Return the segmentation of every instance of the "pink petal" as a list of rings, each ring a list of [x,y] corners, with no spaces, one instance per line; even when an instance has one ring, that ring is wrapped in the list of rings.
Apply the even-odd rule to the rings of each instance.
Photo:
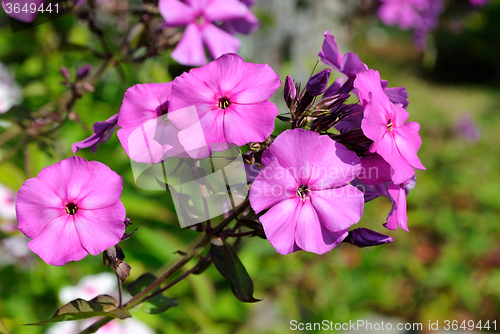
[[[256,213],[271,207],[284,200],[296,197],[296,192],[299,186],[293,177],[286,168],[280,166],[275,158],[271,163],[266,166],[257,176],[250,189],[249,199],[252,207]]]
[[[296,224],[295,241],[298,247],[306,251],[319,254],[323,254],[331,250],[348,236],[348,229],[334,232],[327,230],[319,219],[313,206],[309,200],[307,200],[298,206],[300,211],[296,219]]]
[[[35,253],[41,257],[46,263],[56,266],[61,266],[71,261],[78,261],[82,259],[87,255],[87,251],[83,248],[76,230],[73,217],[67,214],[59,217],[53,220],[36,236],[28,243],[28,247]]]
[[[362,71],[368,70],[368,68],[366,64],[364,64],[356,54],[349,52],[344,55],[342,59],[340,71],[346,75],[349,76],[354,76],[358,73]]]
[[[242,3],[237,0],[211,0],[208,4],[204,11],[203,15],[207,20],[211,22],[218,21],[222,21],[239,18],[243,18],[249,9]]]
[[[18,222],[18,227],[28,238],[33,238],[41,232],[48,223],[61,216],[67,214],[65,210],[65,204],[62,199],[58,196],[50,186],[50,183],[47,183],[38,178],[30,178],[21,187],[17,194],[16,207],[16,214]]]
[[[274,129],[274,118],[278,115],[279,111],[276,105],[269,101],[248,105],[232,104],[224,110],[224,131],[227,142],[241,146],[251,142],[263,142],[270,136]]]
[[[119,243],[125,231],[125,226],[123,222],[126,214],[125,209],[122,203],[118,200],[114,205],[94,210],[80,210],[74,215],[76,230],[78,234],[81,245],[92,255],[97,255],[110,247]]]
[[[395,127],[402,127],[408,118],[409,117],[409,113],[403,108],[395,105],[391,103],[391,112],[393,116],[392,121]]]
[[[395,143],[399,152],[404,159],[412,166],[418,169],[425,170],[425,168],[420,161],[417,155],[417,150],[414,142],[419,143],[420,136],[411,127],[393,128]]]
[[[291,199],[285,200],[271,207],[265,214],[260,217],[266,236],[278,253],[285,255],[298,250],[295,245],[295,238],[297,219],[300,212],[298,208],[301,206],[301,200],[297,198],[293,198]]]
[[[118,126],[123,127],[136,127],[150,119],[156,119],[158,116],[159,107],[164,106],[169,99],[172,85],[172,81],[166,83],[136,84],[127,90],[125,94],[118,118]]]
[[[276,91],[281,85],[281,81],[279,77],[269,65],[265,64],[244,63],[243,76],[244,80],[240,80],[234,87],[234,88],[229,95],[230,100],[240,104],[247,104],[267,101]]]
[[[171,57],[179,63],[183,65],[194,66],[201,66],[206,64],[205,50],[204,49],[202,39],[202,34],[197,24],[189,23],[186,28],[181,39],[174,50],[171,52]]]
[[[378,154],[371,155],[360,157],[362,168],[360,174],[356,177],[365,184],[374,185],[382,183],[391,181],[391,169],[389,164]]]
[[[89,180],[74,200],[74,204],[80,209],[84,209],[91,210],[105,208],[118,202],[122,194],[123,182],[122,177],[105,165],[96,161],[91,161],[89,164],[92,171]]]
[[[342,231],[347,229],[352,225],[357,223],[360,219],[363,212],[364,204],[364,197],[362,192],[354,186],[348,185],[343,187],[316,191],[311,191],[311,202],[319,218],[319,220],[329,231],[336,232]]]
[[[92,174],[92,168],[87,160],[76,156],[72,156],[53,165],[45,168],[41,170],[37,177],[41,181],[49,186],[65,205],[76,199],[83,190],[90,179]]]
[[[389,194],[393,203],[392,209],[387,218],[387,221],[384,225],[387,229],[396,230],[398,226],[402,228],[407,231],[409,231],[407,224],[406,203],[405,184],[396,185],[391,183],[388,188]]]
[[[224,54],[229,53],[236,53],[240,46],[240,40],[232,35],[210,23],[206,23],[203,27],[202,34],[203,41],[209,50],[210,54],[214,59],[219,57]]]
[[[377,149],[377,153],[381,155],[391,166],[392,172],[391,176],[393,183],[400,184],[411,178],[415,174],[415,170],[413,168],[401,155],[396,145],[394,137],[391,133],[387,133],[382,139]]]
[[[402,127],[409,127],[413,129],[417,134],[416,136],[414,135],[411,136],[411,139],[417,151],[420,149],[422,142],[422,141],[418,133],[420,129],[420,127],[419,123],[415,122],[408,122]]]
[[[384,114],[387,119],[391,118],[390,101],[383,89],[381,84],[380,75],[378,71],[370,70],[359,72],[354,82],[354,87],[358,89],[360,101],[364,107],[368,102],[373,102],[374,108],[380,112],[384,113]]]
[[[370,148],[371,153],[375,152],[380,142],[388,130],[387,126],[388,124],[388,120],[385,114],[378,109],[377,108],[374,103],[370,102],[366,104],[364,111],[364,116],[361,122],[361,128],[366,137],[374,141]]]
[[[165,21],[168,26],[175,27],[179,26],[186,25],[194,21],[196,17],[196,13],[188,6],[184,3],[178,0],[160,0],[158,4],[158,8]]]
[[[300,186],[306,184],[321,189],[348,184],[360,172],[359,158],[352,152],[347,150],[344,146],[335,142],[326,136],[320,136],[318,133],[300,129],[294,130],[287,130],[278,136],[268,150],[265,151],[262,157],[262,161],[265,166],[275,157],[280,165],[289,168],[290,173],[294,176]]]

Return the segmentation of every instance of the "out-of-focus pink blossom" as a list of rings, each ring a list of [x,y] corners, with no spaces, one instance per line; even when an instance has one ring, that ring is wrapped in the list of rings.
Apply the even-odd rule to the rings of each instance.
[[[358,222],[362,214],[364,205],[362,192],[349,184],[360,173],[361,165],[357,155],[327,136],[320,136],[318,133],[300,129],[283,131],[262,155],[262,162],[265,167],[260,173],[252,185],[250,192],[250,203],[256,213],[269,209],[260,219],[267,237],[278,253],[285,254],[300,250],[322,254],[331,250],[347,236],[349,227]]]
[[[204,46],[206,46],[213,60],[225,53],[233,53],[238,51],[240,45],[240,41],[230,33],[218,27],[213,23],[237,20],[253,19],[251,18],[246,18],[249,10],[245,4],[237,0],[159,0],[159,10],[165,21],[167,26],[172,27],[186,26],[185,30],[182,37],[177,46],[171,54],[172,58],[181,64],[193,66],[200,66],[206,64],[206,60]]]
[[[188,73],[184,73],[173,81],[168,117],[179,131],[179,140],[188,153],[194,158],[200,158],[207,157],[212,150],[219,151],[227,149],[228,144],[244,145],[250,142],[263,142],[274,131],[274,120],[278,113],[278,109],[276,105],[268,100],[281,85],[279,77],[268,64],[260,64],[246,63],[241,57],[235,54],[225,54],[214,61],[200,68],[191,69]],[[194,114],[185,111],[196,109]]]
[[[70,261],[78,261],[82,259],[88,254],[97,255],[120,241],[125,231],[125,209],[120,199],[122,191],[122,178],[102,163],[94,161],[90,162],[78,157],[71,157],[53,165],[42,169],[37,177],[29,179],[24,183],[17,194],[16,209],[19,230],[32,240],[28,243],[28,247],[48,264],[59,266],[63,265]]]

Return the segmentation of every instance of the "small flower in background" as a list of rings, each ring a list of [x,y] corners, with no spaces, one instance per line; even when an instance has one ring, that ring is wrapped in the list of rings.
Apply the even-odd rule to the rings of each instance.
[[[344,241],[352,244],[360,248],[365,247],[377,246],[385,243],[389,243],[393,242],[393,238],[391,237],[366,228],[358,228],[349,232],[349,234]]]
[[[120,241],[125,231],[125,209],[120,200],[123,182],[121,177],[104,164],[94,161],[90,162],[78,157],[71,157],[53,165],[42,169],[37,177],[29,179],[23,184],[17,194],[16,209],[19,230],[32,240],[28,243],[28,247],[48,264],[59,266],[63,265],[70,261],[78,261],[82,259],[88,254],[97,255]]]
[[[13,78],[9,73],[2,63],[0,63],[0,113],[4,113],[8,111],[12,106],[19,104],[22,100],[22,91],[20,87],[16,84]]]
[[[262,155],[262,162],[265,168],[261,171],[252,185],[249,198],[252,207],[256,213],[269,209],[260,219],[267,237],[278,253],[285,254],[301,250],[322,254],[331,250],[347,237],[349,227],[358,222],[362,214],[364,205],[363,195],[361,191],[349,184],[360,173],[361,167],[360,161],[356,154],[325,135],[321,136],[317,133],[301,129],[283,131]]]
[[[358,89],[360,100],[364,108],[364,117],[361,123],[362,132],[370,139],[374,141],[369,149],[370,153],[377,153],[385,159],[391,166],[391,177],[394,184],[400,184],[405,182],[411,178],[415,173],[414,168],[425,170],[418,157],[417,153],[421,145],[421,139],[418,133],[420,126],[417,122],[406,122],[409,116],[408,112],[403,108],[396,105],[391,102],[381,86],[379,71],[369,70],[358,74],[353,86]]]
[[[15,192],[1,184],[0,185],[0,219],[11,220],[16,220],[15,204],[16,198]]]
[[[171,53],[172,58],[181,64],[192,66],[200,66],[207,63],[205,54],[204,45],[208,48],[210,55],[214,59],[226,53],[234,53],[238,51],[240,45],[240,41],[230,33],[219,28],[213,23],[218,22],[231,21],[230,25],[236,28],[234,20],[248,20],[247,15],[249,10],[245,4],[237,0],[185,0],[184,2],[179,0],[160,0],[158,7],[168,27],[175,27],[186,26],[184,33],[176,48]],[[250,32],[253,27],[250,27]]]
[[[233,35],[236,33],[249,34],[254,31],[259,27],[259,21],[255,15],[253,14],[251,10],[247,10],[246,14],[244,17],[228,20],[223,22],[220,26],[221,29],[223,29]],[[250,9],[254,4],[254,0],[238,0],[246,5]]]
[[[39,13],[39,9],[40,5],[44,4],[46,0],[2,0],[2,6],[5,12],[9,17],[26,23],[30,23],[34,21]],[[24,6],[27,6],[27,11],[23,10]],[[19,6],[19,11],[16,10],[17,6]]]
[[[439,23],[439,16],[443,10],[443,0],[381,0],[381,5],[378,11],[378,15],[382,22],[387,25],[398,25],[402,30],[413,29],[415,33],[415,46],[420,49],[426,48],[426,37],[428,32],[436,28]]]
[[[263,142],[270,136],[274,129],[274,120],[279,111],[276,105],[272,102],[268,101],[281,84],[279,77],[268,64],[260,64],[246,63],[241,57],[235,54],[225,54],[214,61],[200,68],[195,68],[174,79],[169,105],[168,119],[179,129],[179,140],[188,153],[194,158],[203,158],[208,156],[212,150],[218,151],[227,149],[227,144],[245,145],[250,142]],[[187,117],[186,108],[196,108],[197,117]],[[200,124],[203,131],[197,131],[191,130],[195,124]]]
[[[470,0],[468,1],[472,4],[471,5],[478,7],[480,6],[484,6],[488,1],[489,0]]]
[[[26,268],[33,263],[32,251],[26,246],[29,239],[22,235],[13,235],[15,236],[8,237],[4,239],[0,239],[0,267],[9,265],[13,264],[18,265],[23,268]]]
[[[115,114],[103,122],[96,122],[93,126],[93,130],[94,134],[82,141],[73,143],[72,148],[73,153],[77,153],[81,149],[85,148],[89,148],[93,153],[97,152],[98,146],[103,143],[108,141],[118,127],[117,122],[118,118],[118,114]]]
[[[476,142],[480,140],[481,134],[480,130],[477,126],[473,117],[468,113],[463,113],[457,120],[455,126],[453,130],[455,137],[464,139],[470,142]]]
[[[121,129],[117,133],[119,139],[128,156],[133,160],[140,163],[156,164],[173,156],[182,157],[187,157],[184,149],[179,142],[178,135],[178,131],[168,119],[169,104],[172,82],[157,84],[158,83],[145,84],[138,84],[133,86],[126,91],[120,111],[118,115],[118,125]]]
[[[99,295],[105,294],[118,298],[117,282],[115,275],[110,273],[102,273],[100,274],[84,276],[76,286],[67,286],[62,288],[59,293],[59,298],[61,303],[65,304],[78,298],[89,300],[94,298]],[[132,318],[122,320],[115,320],[110,322],[99,329],[96,333],[101,334],[153,334],[155,332],[143,322]],[[91,318],[80,321],[71,321],[56,323],[45,332],[45,334],[72,334],[80,332],[95,322],[96,318]],[[131,296],[124,296],[126,301]]]

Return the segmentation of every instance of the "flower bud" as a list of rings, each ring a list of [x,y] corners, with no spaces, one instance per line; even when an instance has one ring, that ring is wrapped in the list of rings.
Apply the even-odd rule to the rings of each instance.
[[[83,66],[77,70],[77,79],[82,79],[88,76],[89,72],[91,68],[91,65],[86,65],[84,66]]]
[[[313,96],[317,96],[323,94],[326,90],[328,87],[328,81],[330,76],[331,70],[329,68],[319,72],[311,77],[307,83],[306,87],[306,91]]]
[[[287,76],[285,81],[284,90],[284,99],[289,109],[296,97],[296,88],[292,78],[289,76]]]
[[[62,66],[60,70],[61,72],[61,73],[66,80],[70,81],[70,74],[68,70],[65,66]]]
[[[393,238],[374,231],[369,229],[363,228],[358,228],[350,231],[344,242],[347,242],[361,248],[364,247],[377,246],[382,244],[389,243],[393,242]]]

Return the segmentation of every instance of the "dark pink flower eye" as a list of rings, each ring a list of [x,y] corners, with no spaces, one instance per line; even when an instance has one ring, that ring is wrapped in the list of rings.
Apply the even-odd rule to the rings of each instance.
[[[78,209],[78,207],[73,203],[68,203],[70,204],[66,205],[66,212],[70,215],[75,215],[77,213]]]
[[[226,97],[223,97],[219,98],[219,108],[222,109],[227,109],[225,108],[229,107],[230,103],[229,99]]]

